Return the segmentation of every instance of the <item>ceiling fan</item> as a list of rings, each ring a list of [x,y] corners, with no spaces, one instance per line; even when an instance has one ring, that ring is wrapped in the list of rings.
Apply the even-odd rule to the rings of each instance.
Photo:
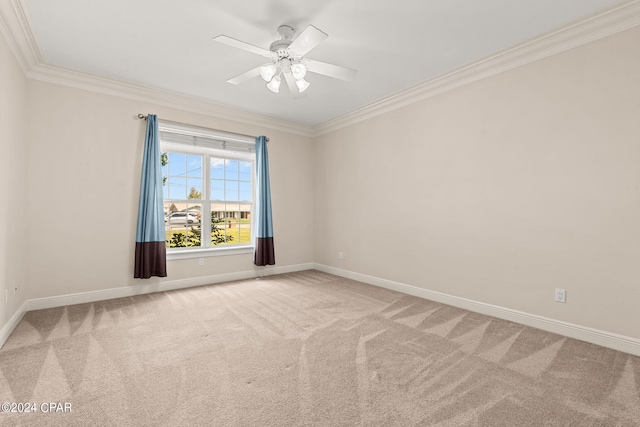
[[[267,88],[278,94],[283,77],[290,91],[295,96],[299,95],[309,87],[310,83],[304,79],[307,71],[347,81],[354,80],[357,70],[322,62],[308,59],[303,56],[329,36],[310,24],[294,41],[295,29],[288,25],[281,25],[277,31],[281,39],[271,43],[269,50],[223,35],[215,37],[215,41],[269,58],[269,62],[230,79],[226,82],[233,84],[240,84],[259,75],[267,82]]]

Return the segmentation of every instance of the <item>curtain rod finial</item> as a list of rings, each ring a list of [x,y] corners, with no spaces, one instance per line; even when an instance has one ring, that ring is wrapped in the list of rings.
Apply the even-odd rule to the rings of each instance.
[[[137,117],[140,119],[144,119],[146,120],[147,118],[148,117],[142,114],[138,114]]]

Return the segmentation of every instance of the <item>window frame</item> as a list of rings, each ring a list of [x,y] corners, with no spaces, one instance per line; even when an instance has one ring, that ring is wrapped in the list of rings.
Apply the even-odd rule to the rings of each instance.
[[[255,218],[256,188],[256,165],[255,152],[249,152],[243,153],[230,150],[200,146],[191,146],[184,144],[164,141],[160,136],[160,147],[162,153],[173,153],[189,155],[199,155],[202,159],[202,199],[164,199],[163,202],[172,202],[201,204],[201,235],[205,235],[206,230],[210,235],[210,220],[206,222],[211,212],[211,206],[218,200],[212,200],[210,191],[211,179],[211,157],[247,162],[251,164],[251,192],[250,229],[251,242],[247,243],[240,243],[217,246],[206,240],[207,244],[199,247],[166,248],[166,260],[198,258],[251,253],[255,252],[255,224],[253,218]],[[160,130],[175,133],[188,135],[195,131],[202,135],[202,130],[212,132],[213,134],[205,134],[208,138],[219,140],[227,140],[216,136],[215,131],[206,129],[181,126],[177,128],[172,126],[163,127],[160,123]],[[187,132],[180,132],[185,128]],[[245,142],[249,143],[246,136]]]

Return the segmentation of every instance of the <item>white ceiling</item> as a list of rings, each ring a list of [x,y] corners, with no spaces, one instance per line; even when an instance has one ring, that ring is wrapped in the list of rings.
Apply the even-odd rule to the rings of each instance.
[[[620,2],[616,0],[387,0],[234,0],[136,0],[23,0],[42,59],[48,64],[152,88],[159,88],[310,126],[321,124],[510,47],[514,46]],[[310,23],[330,36],[308,54],[309,58],[357,69],[358,74],[353,82],[346,82],[315,74],[307,74],[311,85],[303,99],[293,99],[284,85],[279,94],[270,93],[259,76],[239,86],[228,84],[226,80],[265,62],[265,58],[214,42],[211,38],[223,34],[266,48],[278,37],[276,28],[286,23],[301,31]]]

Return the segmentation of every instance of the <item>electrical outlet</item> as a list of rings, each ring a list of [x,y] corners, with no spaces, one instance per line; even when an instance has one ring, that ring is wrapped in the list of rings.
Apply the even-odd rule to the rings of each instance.
[[[200,266],[203,266],[205,263],[204,258],[199,258],[198,261]]]
[[[338,259],[343,261],[347,259],[346,254],[346,253],[341,251],[339,252],[338,253]]]
[[[564,289],[555,289],[555,301],[557,302],[566,303],[566,290]]]

